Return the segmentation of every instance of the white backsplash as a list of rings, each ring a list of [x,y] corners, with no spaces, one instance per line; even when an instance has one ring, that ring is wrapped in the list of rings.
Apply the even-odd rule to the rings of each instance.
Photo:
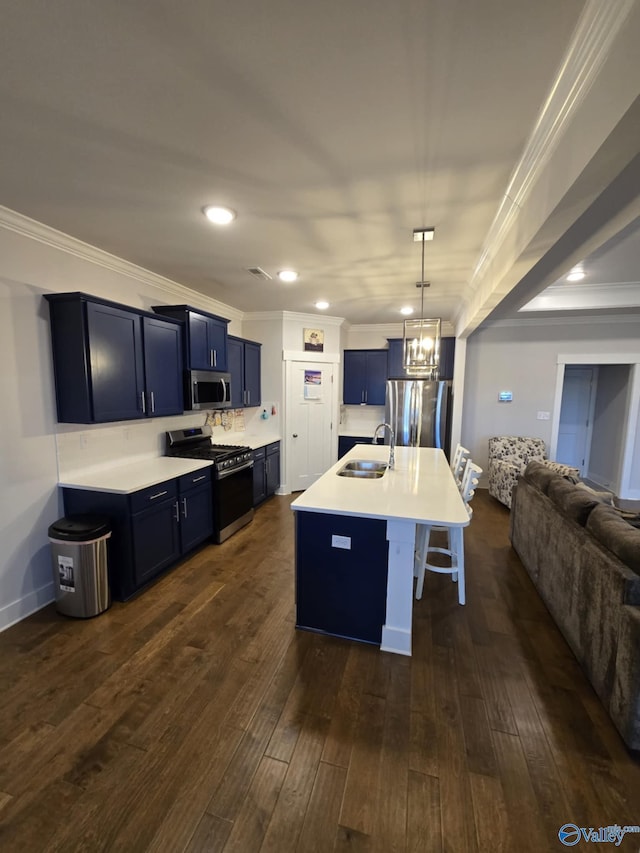
[[[76,424],[56,424],[56,438],[59,479],[69,479],[72,474],[165,455],[166,431],[201,426],[206,422],[207,411],[189,414],[144,420],[124,421],[111,424],[92,425]],[[244,416],[244,431],[234,428],[241,420],[233,418],[233,428],[213,427],[213,443],[236,444],[248,444],[279,439],[281,426],[279,402],[264,402],[261,407],[239,410]],[[268,415],[267,420],[261,417],[264,409]],[[271,414],[274,407],[277,415]]]
[[[339,434],[345,435],[366,436],[373,436],[376,426],[380,423],[384,421],[385,410],[384,406],[358,406],[342,405],[340,408],[340,423]]]

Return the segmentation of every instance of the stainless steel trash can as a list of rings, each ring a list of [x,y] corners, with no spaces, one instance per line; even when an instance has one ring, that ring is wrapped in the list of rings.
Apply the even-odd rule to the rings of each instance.
[[[50,525],[48,532],[52,554],[52,564],[55,586],[56,608],[60,614],[81,618],[94,617],[109,608],[111,602],[108,575],[107,542],[111,535],[110,521],[104,517],[77,515],[62,518]]]

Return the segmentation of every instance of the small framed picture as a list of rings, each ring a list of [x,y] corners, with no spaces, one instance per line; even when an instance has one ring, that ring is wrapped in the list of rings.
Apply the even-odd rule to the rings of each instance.
[[[304,351],[323,352],[324,338],[324,334],[323,330],[313,329],[304,329],[304,333],[303,337],[304,341]]]

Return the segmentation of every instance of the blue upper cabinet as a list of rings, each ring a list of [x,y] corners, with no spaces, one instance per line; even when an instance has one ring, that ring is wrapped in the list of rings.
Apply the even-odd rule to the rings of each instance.
[[[261,405],[261,345],[257,343],[249,341],[245,341],[245,406],[250,407],[255,407]]]
[[[98,423],[182,413],[181,324],[80,293],[50,294],[45,297],[50,305],[51,334],[58,420],[69,423]]]
[[[384,405],[385,400],[387,373],[387,350],[344,350],[344,368],[343,403],[349,405]]]
[[[172,415],[183,411],[182,340],[182,330],[180,324],[170,323],[160,317],[143,317],[143,333],[145,376],[145,402],[146,414],[154,416]]]
[[[228,320],[193,308],[187,305],[175,305],[173,306],[153,306],[152,310],[160,315],[167,316],[180,321],[184,324],[184,358],[187,369],[228,371],[227,352],[227,332]]]
[[[231,392],[232,407],[238,408],[259,406],[261,402],[261,344],[232,336],[228,336],[227,342],[228,368],[231,378]]]
[[[388,357],[388,377],[391,379],[405,379],[410,378],[404,370],[403,363],[403,339],[388,339],[389,346]],[[453,375],[455,348],[455,337],[442,337],[440,345],[440,362],[439,379],[446,380],[453,380]]]

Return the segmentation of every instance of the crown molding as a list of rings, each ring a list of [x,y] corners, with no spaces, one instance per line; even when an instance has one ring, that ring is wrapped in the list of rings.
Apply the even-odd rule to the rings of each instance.
[[[520,158],[512,173],[503,198],[488,233],[470,281],[473,290],[477,289],[492,261],[496,257],[516,223],[533,187],[537,183],[583,100],[599,73],[613,46],[614,42],[635,4],[635,0],[620,0],[614,3],[603,3],[599,0],[587,0],[574,32],[566,54]]]
[[[310,314],[286,311],[282,311],[283,319],[287,320],[307,323],[315,325],[313,327],[324,326],[340,326],[345,322],[344,318],[329,316],[320,316],[316,314]]]
[[[606,323],[617,324],[640,324],[640,310],[634,313],[607,314],[593,314],[582,316],[577,315],[557,317],[542,316],[504,319],[493,321],[487,321],[476,330],[477,334],[497,328],[532,326],[564,326],[587,325],[598,325]]]
[[[235,308],[121,258],[5,207],[0,206],[0,227],[43,244],[152,287],[172,297],[172,301],[193,305],[220,315],[230,320],[243,321],[243,312]]]
[[[349,334],[356,334],[360,333],[365,334],[379,334],[385,337],[396,338],[402,338],[404,333],[404,326],[402,321],[390,324],[368,324],[352,325],[348,326],[347,330]],[[452,336],[456,333],[453,324],[446,320],[441,320],[441,336]]]

